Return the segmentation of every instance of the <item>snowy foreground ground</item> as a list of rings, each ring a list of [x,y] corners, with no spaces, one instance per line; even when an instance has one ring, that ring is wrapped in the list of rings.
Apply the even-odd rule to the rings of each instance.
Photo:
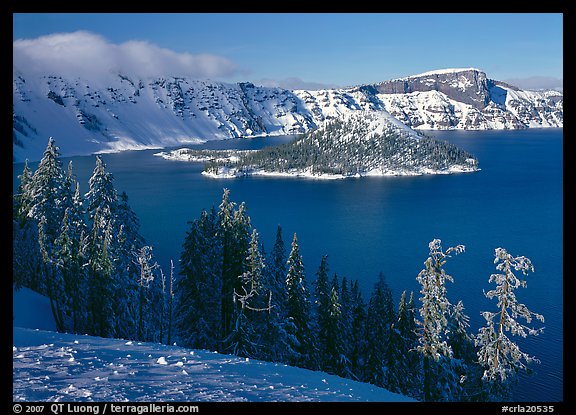
[[[61,334],[54,331],[47,299],[25,289],[14,292],[13,367],[13,401],[51,401],[168,402],[201,402],[272,401],[277,402],[300,401],[322,401],[404,402],[412,399],[374,386],[318,372],[277,364],[253,360],[201,350],[186,349],[181,347],[78,335]]]

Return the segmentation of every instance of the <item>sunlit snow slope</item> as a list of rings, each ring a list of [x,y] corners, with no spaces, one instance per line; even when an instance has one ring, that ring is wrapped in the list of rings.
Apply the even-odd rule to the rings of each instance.
[[[247,401],[362,401],[391,402],[412,401],[411,399],[374,386],[318,372],[277,364],[247,359],[201,350],[192,350],[179,347],[78,335],[62,334],[37,328],[51,328],[51,313],[46,313],[47,299],[25,289],[14,293],[13,361],[13,401],[63,401],[196,402],[213,401],[224,402]],[[19,323],[28,327],[18,327]]]
[[[488,78],[485,73],[473,68],[435,71],[410,77],[348,88],[307,91],[257,86],[251,83],[226,83],[177,77],[161,77],[144,79],[128,74],[108,74],[98,81],[66,77],[60,74],[28,72],[26,68],[13,67],[13,157],[15,161],[39,160],[49,137],[54,137],[64,155],[78,155],[127,149],[155,148],[187,144],[205,140],[268,135],[298,134],[316,129],[324,120],[343,117],[362,110],[393,117],[410,128],[428,129],[508,129],[563,126],[563,94],[557,91],[525,91]]]

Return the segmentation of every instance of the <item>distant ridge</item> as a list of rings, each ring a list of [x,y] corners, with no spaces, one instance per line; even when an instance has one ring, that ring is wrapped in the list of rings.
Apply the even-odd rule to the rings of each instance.
[[[226,83],[180,77],[160,77],[143,79],[131,74],[104,74],[96,81],[50,73],[41,74],[13,66],[13,161],[39,160],[49,137],[53,136],[65,155],[81,155],[130,149],[161,148],[208,140],[273,135],[297,134],[316,129],[326,120],[344,117],[358,111],[372,112],[394,118],[409,128],[441,130],[458,129],[469,130],[563,127],[563,94],[558,91],[526,91],[487,77],[485,73],[475,68],[441,69],[399,79],[341,89],[309,90],[289,90],[273,87],[261,87],[248,82]]]

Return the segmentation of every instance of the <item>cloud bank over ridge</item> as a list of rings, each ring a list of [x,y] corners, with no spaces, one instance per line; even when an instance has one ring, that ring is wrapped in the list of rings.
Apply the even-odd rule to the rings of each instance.
[[[215,78],[230,77],[243,72],[236,63],[225,57],[209,54],[180,53],[143,41],[133,40],[118,44],[112,43],[100,35],[85,30],[69,33],[57,33],[32,39],[18,39],[13,42],[13,71],[34,72],[44,74],[48,72],[66,76],[87,78],[93,80],[105,78],[113,74],[125,74],[143,78],[163,76],[183,76],[197,78]]]

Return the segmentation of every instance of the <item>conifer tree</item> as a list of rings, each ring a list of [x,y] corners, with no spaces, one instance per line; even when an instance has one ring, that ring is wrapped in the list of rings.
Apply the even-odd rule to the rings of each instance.
[[[236,204],[230,200],[230,194],[229,189],[224,189],[223,195],[218,214],[219,218],[219,235],[222,242],[222,268],[221,317],[220,338],[224,339],[228,337],[234,328],[235,323],[234,314],[234,290],[240,290],[240,283],[238,276],[243,274],[245,270],[245,260],[250,238],[251,228],[249,215],[248,217],[244,202],[236,210]]]
[[[175,317],[175,327],[182,344],[189,347],[213,350],[220,350],[220,331],[222,314],[222,242],[220,234],[220,220],[214,207],[210,212],[202,211],[200,218],[190,223],[190,229],[186,234],[180,258],[180,277],[176,280]]]
[[[366,307],[359,285],[358,280],[355,280],[352,286],[350,295],[351,301],[349,308],[349,313],[351,320],[351,327],[349,344],[350,348],[349,353],[350,357],[352,377],[357,380],[362,380],[365,367],[367,345],[366,330]]]
[[[28,165],[28,161],[26,158],[22,173],[18,176],[19,184],[13,197],[13,219],[17,221],[20,226],[23,226],[24,222],[26,221],[28,212],[30,208],[30,191],[29,187],[33,177],[33,173]]]
[[[24,286],[37,291],[41,291],[41,283],[40,278],[42,263],[38,240],[38,230],[37,221],[27,216],[31,205],[30,186],[33,174],[28,165],[27,159],[24,164],[22,174],[18,176],[19,184],[13,198],[13,245],[12,249],[13,273],[13,281],[14,285],[17,290]]]
[[[262,313],[265,326],[262,333],[263,353],[266,360],[276,362],[285,362],[291,360],[288,356],[292,356],[296,353],[291,348],[287,331],[286,304],[286,281],[287,270],[286,265],[287,255],[285,246],[282,235],[282,228],[278,224],[276,232],[276,236],[274,245],[267,259],[264,275],[265,279],[265,291],[270,293],[270,300],[269,304],[270,308],[266,313]]]
[[[137,337],[138,340],[145,341],[154,340],[154,334],[159,318],[154,311],[154,304],[158,304],[154,289],[155,271],[158,267],[157,263],[153,262],[152,248],[149,246],[142,246],[135,257],[134,262],[139,267],[138,294]]]
[[[443,392],[437,384],[438,376],[438,362],[445,365],[449,362],[443,358],[452,358],[452,349],[447,342],[448,324],[448,319],[452,306],[446,295],[445,281],[453,282],[453,278],[445,272],[444,266],[451,253],[459,254],[465,250],[463,244],[448,248],[444,253],[439,239],[434,239],[429,244],[429,256],[424,263],[425,267],[416,278],[422,287],[420,292],[422,305],[419,311],[420,317],[417,321],[420,327],[417,331],[419,339],[418,351],[422,354],[424,362],[424,400],[428,401],[444,399]]]
[[[291,250],[287,260],[288,269],[286,279],[286,290],[287,294],[286,311],[288,325],[287,330],[290,337],[291,347],[297,355],[291,357],[290,364],[301,367],[309,367],[311,364],[311,358],[313,354],[309,316],[310,310],[309,295],[306,285],[304,265],[299,251],[299,247],[296,233],[295,232],[291,246]]]
[[[89,314],[88,321],[87,334],[103,337],[115,337],[114,327],[115,319],[113,303],[114,293],[116,287],[113,274],[114,270],[111,251],[112,239],[112,223],[104,218],[110,217],[108,212],[101,214],[101,208],[97,207],[92,219],[94,224],[87,237],[86,250],[88,259],[87,266],[88,292],[87,305]]]
[[[391,290],[388,285],[382,272],[381,272],[375,285],[368,306],[366,327],[367,339],[367,351],[365,381],[381,387],[386,387],[387,376],[387,372],[391,363],[390,346],[390,339],[391,327],[396,319]]]
[[[347,278],[344,276],[341,281],[340,296],[341,319],[340,320],[341,332],[340,336],[341,346],[340,365],[339,372],[341,376],[349,378],[354,378],[351,357],[353,352],[352,335],[353,311],[353,304],[351,291],[354,285],[351,280],[349,285]]]
[[[324,370],[329,373],[335,374],[341,376],[345,376],[349,363],[345,354],[343,339],[342,308],[340,301],[340,292],[337,275],[335,273],[329,290],[328,319],[325,330],[326,332],[326,349],[324,363]]]
[[[314,286],[314,317],[315,321],[311,325],[316,341],[317,354],[314,358],[315,362],[315,367],[320,370],[324,370],[328,367],[330,359],[328,355],[328,351],[330,315],[331,287],[329,286],[328,275],[329,270],[327,258],[327,255],[323,255],[318,269],[316,273],[316,279],[313,284]]]
[[[42,266],[38,268],[39,273],[37,281],[33,284],[41,294],[52,295],[57,295],[58,292],[55,287],[59,286],[59,282],[48,279],[58,277],[54,269],[54,242],[59,235],[67,200],[66,176],[62,168],[59,151],[54,139],[50,138],[42,157],[36,170],[24,188],[20,201],[22,214],[26,214],[27,218],[33,220],[38,227],[38,243],[41,253],[40,259]],[[59,301],[53,297],[53,301]]]
[[[63,279],[65,313],[68,317],[67,329],[75,333],[84,332],[87,315],[85,306],[87,290],[85,269],[86,255],[84,241],[86,237],[87,228],[84,222],[82,202],[78,182],[76,187],[71,206],[66,209],[62,223],[61,232],[56,241],[55,264]]]
[[[89,330],[89,334],[93,334],[103,337],[112,337],[116,335],[117,317],[115,313],[117,296],[116,292],[122,288],[118,285],[115,263],[117,259],[116,245],[118,233],[118,223],[114,220],[117,212],[118,198],[113,182],[113,175],[106,170],[106,165],[98,155],[93,173],[89,179],[89,191],[85,194],[86,208],[90,221],[85,247],[88,257],[88,284],[89,290],[88,305],[90,316],[89,320],[92,326]]]
[[[510,339],[506,333],[524,338],[530,335],[538,335],[544,328],[536,329],[518,322],[518,317],[531,324],[533,317],[544,323],[544,317],[529,310],[526,305],[519,302],[514,291],[518,288],[527,286],[526,280],[517,277],[513,271],[520,271],[524,276],[531,272],[535,272],[531,260],[523,256],[514,257],[502,248],[496,248],[495,253],[495,259],[496,269],[501,272],[490,275],[489,282],[496,283],[496,288],[484,294],[489,299],[497,298],[498,311],[481,313],[486,321],[486,326],[480,328],[475,340],[478,347],[478,361],[484,369],[483,378],[489,392],[489,399],[495,399],[508,398],[510,382],[515,379],[516,373],[521,370],[529,370],[528,365],[535,362],[539,362],[538,359],[520,350],[517,344]]]
[[[263,321],[258,313],[270,311],[271,292],[264,292],[263,275],[265,265],[260,249],[259,237],[255,228],[252,232],[246,261],[248,270],[238,277],[241,282],[241,291],[234,291],[234,300],[236,304],[236,319],[234,329],[226,340],[232,353],[239,356],[257,358],[263,356],[262,344],[260,334],[263,328]]]

